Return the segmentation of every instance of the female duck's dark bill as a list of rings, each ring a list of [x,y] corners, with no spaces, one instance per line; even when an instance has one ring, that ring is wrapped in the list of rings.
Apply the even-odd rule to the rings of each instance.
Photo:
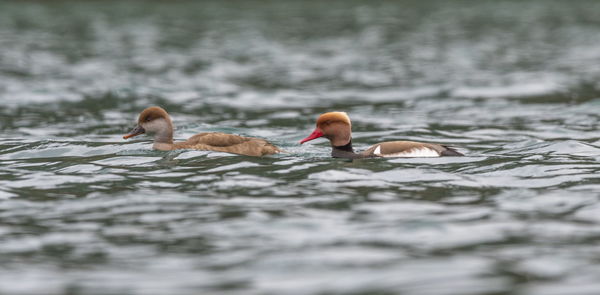
[[[322,131],[320,129],[316,128],[309,136],[300,141],[300,144],[302,144],[305,142],[321,137],[324,135]]]
[[[129,133],[123,136],[124,139],[127,139],[138,135],[143,134],[145,133],[145,129],[139,125],[138,125],[132,129]]]

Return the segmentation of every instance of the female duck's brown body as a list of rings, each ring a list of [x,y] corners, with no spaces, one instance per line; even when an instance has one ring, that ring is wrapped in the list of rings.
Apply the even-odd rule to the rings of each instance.
[[[159,150],[193,149],[214,151],[238,154],[252,156],[261,156],[279,153],[282,151],[265,140],[257,138],[247,137],[223,133],[203,133],[197,134],[185,141],[181,142],[173,142],[173,134],[174,126],[167,112],[163,109],[159,107],[149,107],[143,111],[139,116],[137,126],[129,133],[123,136],[124,140],[140,134],[147,133],[154,134],[154,141],[153,148]]]
[[[332,157],[341,158],[349,158],[354,159],[359,158],[382,157],[429,157],[452,156],[464,156],[452,148],[444,145],[409,141],[394,141],[375,144],[364,151],[359,153],[355,153],[352,146],[351,133],[351,122],[347,114],[343,112],[330,112],[321,115],[317,121],[317,126],[313,133],[299,143],[303,143],[321,137],[329,138],[332,148]]]

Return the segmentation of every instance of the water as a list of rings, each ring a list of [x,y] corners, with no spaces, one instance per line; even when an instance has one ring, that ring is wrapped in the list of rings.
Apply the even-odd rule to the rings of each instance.
[[[550,294],[600,294],[600,131],[600,2],[594,1],[222,1],[2,1],[0,13],[0,294]],[[152,152],[148,136],[125,142],[120,137],[132,128],[138,112],[150,105],[161,105],[170,112],[177,126],[176,137],[182,140],[198,132],[219,131],[266,138],[290,152],[262,159],[203,151]],[[468,156],[460,158],[332,160],[324,139],[298,146],[297,142],[312,131],[317,114],[333,110],[347,111],[353,120],[355,148],[362,149],[379,141],[404,139],[452,144]]]

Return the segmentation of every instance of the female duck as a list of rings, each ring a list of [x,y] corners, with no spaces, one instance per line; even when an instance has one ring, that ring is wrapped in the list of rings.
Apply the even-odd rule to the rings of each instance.
[[[281,152],[277,147],[262,139],[215,132],[207,133],[200,133],[193,136],[187,140],[182,142],[173,142],[173,133],[174,127],[171,119],[167,112],[160,107],[154,106],[142,111],[139,116],[137,126],[122,138],[127,139],[145,133],[154,134],[154,140],[153,149],[166,151],[180,149],[190,149],[214,151],[253,156],[261,156],[275,154]]]
[[[311,135],[300,141],[301,144],[308,141],[321,137],[325,137],[330,141],[332,148],[332,157],[341,158],[353,158],[386,157],[429,157],[452,156],[464,156],[452,148],[444,145],[409,141],[395,141],[378,143],[359,153],[355,153],[352,147],[351,134],[351,120],[345,112],[330,112],[320,115],[317,121],[316,128]]]

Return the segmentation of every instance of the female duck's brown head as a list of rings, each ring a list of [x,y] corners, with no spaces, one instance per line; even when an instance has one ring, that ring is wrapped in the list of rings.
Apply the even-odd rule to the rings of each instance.
[[[301,144],[308,141],[321,137],[329,139],[332,146],[343,146],[348,144],[351,139],[351,122],[349,116],[344,112],[328,112],[320,115],[317,121],[315,130],[307,137],[300,141]]]
[[[173,143],[173,125],[170,117],[166,111],[160,107],[156,106],[152,106],[142,111],[139,116],[137,125],[127,134],[122,137],[126,139],[142,134],[146,133],[154,135],[154,141],[158,143]]]

